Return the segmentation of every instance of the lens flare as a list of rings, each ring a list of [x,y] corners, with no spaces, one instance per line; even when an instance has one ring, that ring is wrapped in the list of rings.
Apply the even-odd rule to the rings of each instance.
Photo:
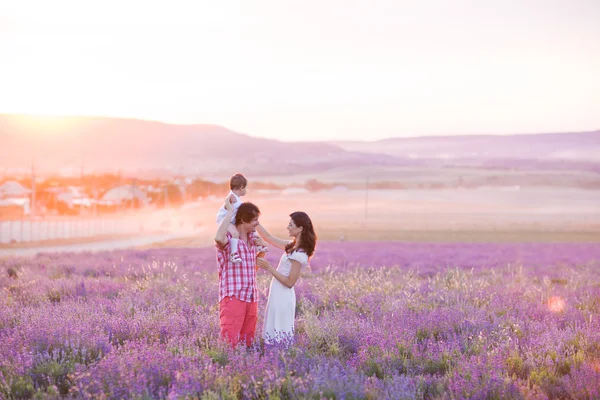
[[[564,299],[560,297],[556,296],[553,296],[549,298],[548,302],[548,306],[551,312],[560,312],[564,310],[566,303]]]

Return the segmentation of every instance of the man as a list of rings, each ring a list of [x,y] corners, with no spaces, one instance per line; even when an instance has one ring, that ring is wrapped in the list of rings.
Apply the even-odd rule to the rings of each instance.
[[[258,293],[256,285],[256,247],[253,241],[253,234],[259,223],[258,220],[260,212],[257,206],[249,202],[242,203],[235,214],[235,226],[239,234],[238,253],[242,262],[236,263],[230,260],[232,235],[228,231],[228,226],[234,214],[234,209],[228,201],[224,203],[227,214],[219,226],[215,238],[215,245],[217,252],[217,263],[219,271],[219,301],[221,337],[235,347],[241,339],[249,347],[254,338],[256,328],[258,311]]]

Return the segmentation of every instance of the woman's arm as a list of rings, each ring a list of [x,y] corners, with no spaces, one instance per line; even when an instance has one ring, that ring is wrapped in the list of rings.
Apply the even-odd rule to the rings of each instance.
[[[300,262],[295,260],[291,260],[291,270],[289,276],[285,276],[278,272],[266,259],[262,258],[257,258],[257,265],[261,268],[265,269],[271,273],[277,280],[285,286],[289,288],[293,287],[297,281],[300,275],[301,266]]]
[[[269,234],[263,226],[259,224],[256,229],[261,237],[265,240],[270,244],[280,249],[285,250],[285,246],[290,243],[290,240],[285,240],[277,238]]]

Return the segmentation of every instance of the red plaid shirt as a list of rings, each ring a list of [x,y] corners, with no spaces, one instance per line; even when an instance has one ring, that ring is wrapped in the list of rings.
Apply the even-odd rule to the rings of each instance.
[[[219,301],[228,296],[233,296],[239,300],[247,302],[255,302],[259,299],[257,297],[256,274],[256,247],[251,239],[252,233],[248,234],[248,244],[240,239],[238,243],[238,253],[243,262],[236,264],[230,261],[231,247],[231,234],[227,232],[228,243],[222,248],[217,242],[215,245],[217,252],[217,262],[219,273]]]

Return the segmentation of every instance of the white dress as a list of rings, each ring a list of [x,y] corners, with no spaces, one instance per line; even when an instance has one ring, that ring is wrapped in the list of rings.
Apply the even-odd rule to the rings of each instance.
[[[290,341],[293,339],[296,302],[296,295],[293,287],[289,288],[285,286],[274,277],[271,282],[264,320],[263,336],[265,343],[270,344]],[[281,258],[277,270],[278,272],[285,276],[289,276],[291,269],[291,260],[295,260],[299,262],[303,268],[308,262],[308,258],[307,254],[301,251],[295,251],[290,254],[284,253]]]

